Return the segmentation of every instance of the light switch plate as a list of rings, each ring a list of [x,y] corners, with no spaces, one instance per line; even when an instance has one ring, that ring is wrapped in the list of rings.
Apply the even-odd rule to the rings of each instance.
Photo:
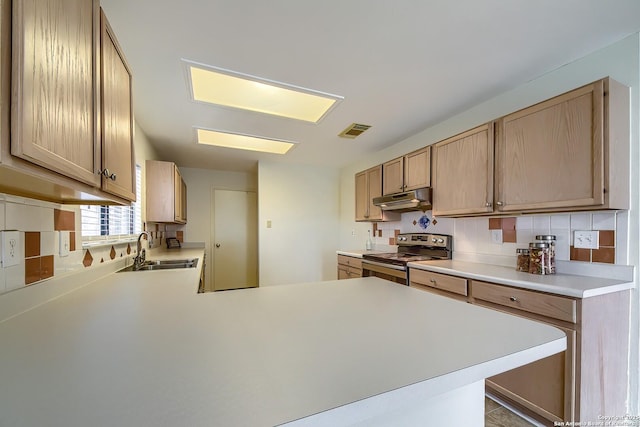
[[[2,243],[2,268],[5,268],[19,264],[22,250],[21,249],[22,247],[20,239],[20,231],[1,231],[2,237],[1,239]]]
[[[60,257],[65,257],[69,255],[70,251],[70,231],[60,231],[59,234],[59,253]]]
[[[503,233],[502,229],[495,229],[491,230],[491,240],[493,244],[502,244],[503,242]]]
[[[597,230],[593,231],[589,230],[585,231],[576,230],[574,233],[574,248],[591,249],[599,249],[599,233]]]

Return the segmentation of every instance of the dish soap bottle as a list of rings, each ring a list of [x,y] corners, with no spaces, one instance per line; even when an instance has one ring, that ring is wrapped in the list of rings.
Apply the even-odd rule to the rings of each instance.
[[[368,237],[366,243],[366,250],[372,250],[373,248],[373,243],[371,237],[370,230],[368,230]]]

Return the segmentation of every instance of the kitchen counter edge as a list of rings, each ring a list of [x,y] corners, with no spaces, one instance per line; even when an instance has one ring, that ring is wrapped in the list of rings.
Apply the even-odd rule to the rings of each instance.
[[[444,274],[520,288],[566,296],[578,298],[587,298],[631,289],[635,287],[634,283],[627,281],[565,274],[537,275],[516,271],[512,268],[494,265],[452,260],[434,260],[408,263],[408,267],[423,270]]]

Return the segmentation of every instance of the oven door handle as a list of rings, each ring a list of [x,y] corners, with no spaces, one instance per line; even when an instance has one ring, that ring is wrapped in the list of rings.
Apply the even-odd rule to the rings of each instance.
[[[384,268],[387,268],[396,270],[401,271],[406,271],[406,267],[393,264],[390,264],[384,263],[368,260],[363,260],[362,263],[362,268],[365,269],[367,264]]]

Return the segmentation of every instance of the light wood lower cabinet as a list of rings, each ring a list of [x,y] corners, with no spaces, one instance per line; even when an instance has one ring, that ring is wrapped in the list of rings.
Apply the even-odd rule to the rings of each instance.
[[[548,324],[564,331],[567,337],[567,349],[563,352],[487,379],[486,384],[487,390],[547,425],[551,425],[555,422],[597,422],[602,415],[626,414],[629,317],[629,291],[621,291],[582,299],[541,292],[432,272],[411,268],[409,274],[412,287]]]
[[[338,275],[338,279],[347,279],[351,278],[362,277],[362,259],[360,258],[343,255],[338,255],[337,259],[338,263],[337,271]]]
[[[460,300],[467,301],[468,293],[468,280],[464,278],[447,275],[416,269],[409,269],[409,285],[415,288],[446,296]]]

